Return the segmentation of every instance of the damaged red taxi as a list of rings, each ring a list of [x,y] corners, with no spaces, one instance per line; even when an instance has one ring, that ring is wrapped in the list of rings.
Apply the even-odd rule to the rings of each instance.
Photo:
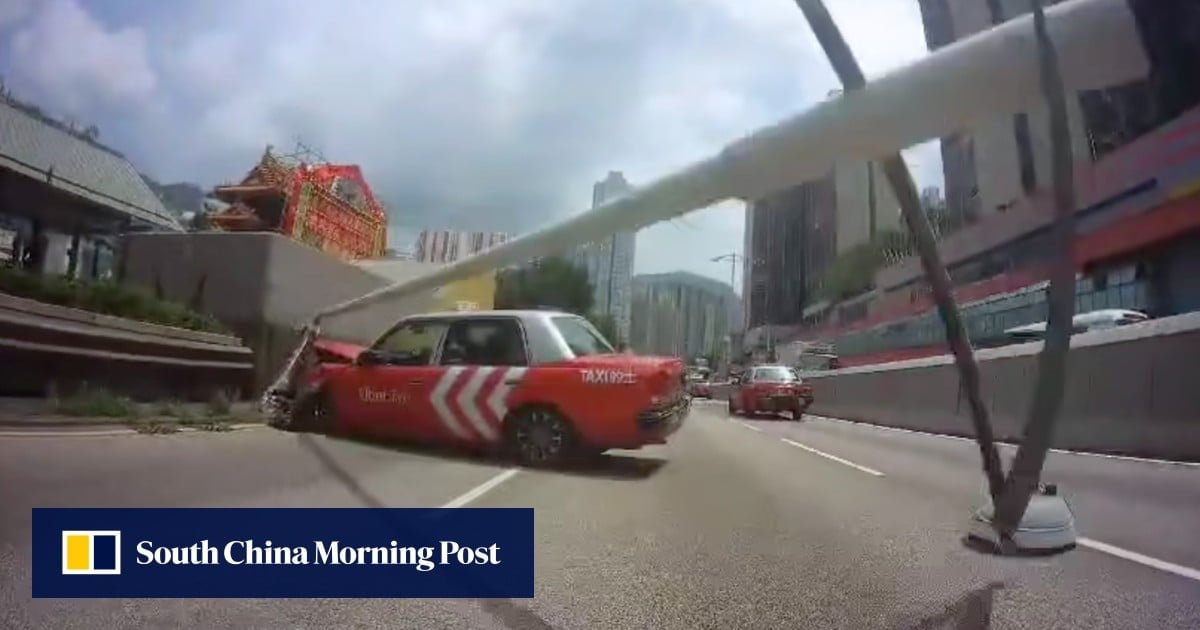
[[[554,464],[576,455],[662,444],[681,426],[689,411],[683,360],[670,357],[642,357],[617,352],[594,326],[583,317],[558,311],[528,310],[500,310],[436,313],[405,317],[367,348],[324,339],[315,343],[316,365],[306,372],[304,387],[284,421],[291,430],[330,432],[507,451],[526,464]]]

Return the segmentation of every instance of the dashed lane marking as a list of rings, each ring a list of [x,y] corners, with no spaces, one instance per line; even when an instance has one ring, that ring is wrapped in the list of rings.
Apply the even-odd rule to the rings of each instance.
[[[1076,540],[1078,545],[1166,572],[1200,582],[1200,570],[1169,562],[1088,538],[1081,537]]]
[[[819,450],[801,443],[785,438],[780,438],[783,442],[819,456],[844,465],[876,477],[884,477],[884,473]]]
[[[517,468],[512,468],[502,472],[473,488],[442,506],[444,508],[460,508],[476,500],[513,477],[521,470]]]

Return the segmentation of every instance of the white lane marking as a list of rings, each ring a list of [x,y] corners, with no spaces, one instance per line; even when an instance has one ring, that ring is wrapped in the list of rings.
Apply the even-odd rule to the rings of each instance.
[[[1162,560],[1095,540],[1082,537],[1078,537],[1077,545],[1087,547],[1117,557],[1196,581],[1200,581],[1200,570],[1195,569]]]
[[[761,429],[755,426],[751,425],[746,422],[738,420],[737,423],[744,427],[752,430],[757,432],[761,432]]]
[[[491,367],[480,367],[475,371],[461,391],[457,399],[460,408],[477,431],[488,441],[494,441],[498,439],[498,435],[482,416],[477,406],[475,400],[484,382],[495,369]]]
[[[501,381],[497,383],[492,393],[488,398],[487,405],[494,415],[497,422],[503,422],[508,412],[507,399],[514,386],[510,383],[518,383],[524,376],[527,368],[509,368]]]
[[[474,501],[514,476],[521,470],[517,468],[512,468],[498,474],[454,499],[442,506],[444,509],[451,508],[460,508]]]
[[[865,473],[878,477],[883,477],[884,473],[855,463],[845,459],[824,452],[801,443],[785,438],[781,438],[783,442],[822,457],[850,467]]]
[[[1130,456],[1061,449],[1049,449],[1052,453],[1147,463],[1188,467],[1200,467],[1200,462],[1183,461]],[[934,433],[919,430],[896,427],[865,422],[860,422],[824,416],[809,415],[815,419],[869,428],[952,440],[974,442],[975,438]],[[1017,444],[1006,442],[996,442],[1000,446],[1011,448],[1017,448]]]
[[[473,439],[465,428],[460,425],[452,410],[448,406],[446,398],[449,391],[459,376],[465,368],[458,365],[447,369],[431,393],[430,400],[435,410],[436,414],[444,425],[454,434],[463,439]]]

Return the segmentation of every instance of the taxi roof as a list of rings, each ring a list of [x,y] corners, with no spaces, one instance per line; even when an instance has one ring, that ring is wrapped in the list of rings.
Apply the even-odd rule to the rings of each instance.
[[[405,319],[454,319],[500,317],[515,317],[519,319],[542,319],[555,316],[582,317],[576,314],[558,310],[524,309],[493,309],[491,310],[445,311],[417,314],[405,317]]]

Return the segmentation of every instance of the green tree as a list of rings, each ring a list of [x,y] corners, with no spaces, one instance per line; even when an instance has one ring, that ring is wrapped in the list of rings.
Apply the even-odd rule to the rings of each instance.
[[[871,240],[852,247],[835,259],[821,279],[816,291],[817,298],[836,302],[859,295],[873,288],[875,275],[881,267],[899,262],[916,254],[916,243],[910,232],[896,229],[887,229],[879,232]],[[943,235],[951,233],[957,226],[943,204],[928,211],[927,215],[935,234]]]
[[[592,313],[587,316],[589,320],[598,331],[615,347],[619,350],[625,345],[626,341],[621,337],[617,328],[616,322],[612,315],[605,313]]]
[[[532,264],[521,268],[501,270],[497,275],[495,301],[497,309],[555,308],[582,315],[590,314],[593,306],[593,291],[585,270],[562,258],[544,258]]]
[[[609,342],[619,349],[624,345],[626,340],[620,338],[614,318],[607,314],[594,312],[593,287],[589,281],[586,270],[560,257],[547,257],[525,267],[501,270],[497,273],[495,299],[496,309],[521,309],[554,308],[586,317]]]
[[[201,211],[193,214],[189,219],[185,221],[185,228],[189,231],[195,232],[208,231],[212,229],[213,225],[210,216],[207,212]]]
[[[852,247],[834,261],[821,280],[817,293],[820,298],[836,302],[865,292],[873,286],[875,273],[885,260],[887,248],[891,243],[885,243],[888,238],[885,233],[875,240]]]

